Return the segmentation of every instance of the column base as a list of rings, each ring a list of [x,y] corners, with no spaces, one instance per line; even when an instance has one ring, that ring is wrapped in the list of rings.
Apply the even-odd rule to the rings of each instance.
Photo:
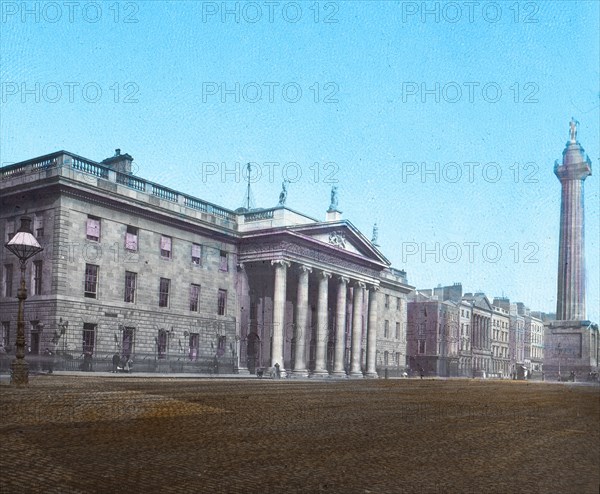
[[[292,378],[308,378],[309,376],[309,374],[307,370],[297,370],[299,371],[294,370],[289,373],[289,377]]]
[[[18,386],[28,386],[29,366],[28,362],[23,359],[14,359],[11,363],[11,385]]]
[[[242,375],[250,375],[248,368],[238,368],[237,370],[237,374]]]
[[[338,378],[336,379],[346,378],[348,377],[345,371],[333,371],[330,375],[331,378]]]
[[[364,377],[362,373],[363,372],[352,371],[354,372],[349,372],[351,373],[347,376],[352,379],[357,379],[362,378]]]
[[[366,378],[375,379],[379,378],[377,372],[368,372],[364,374],[365,379]]]
[[[323,369],[324,370],[317,370],[313,371],[310,375],[311,378],[326,378],[330,377],[330,375],[328,371]]]

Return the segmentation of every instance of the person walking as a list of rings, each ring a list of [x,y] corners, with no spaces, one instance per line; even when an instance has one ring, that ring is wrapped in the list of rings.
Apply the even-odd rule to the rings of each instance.
[[[112,358],[112,371],[113,373],[117,373],[118,371],[118,366],[120,361],[120,357],[118,353],[115,353]]]
[[[280,365],[277,363],[276,362],[274,366],[275,368],[276,378],[279,379],[280,379],[281,375],[280,369]]]

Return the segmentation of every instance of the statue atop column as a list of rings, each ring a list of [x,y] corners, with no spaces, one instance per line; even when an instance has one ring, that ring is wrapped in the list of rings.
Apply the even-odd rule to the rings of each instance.
[[[338,211],[338,197],[337,186],[333,185],[331,191],[331,200],[330,205],[328,210],[329,212]]]
[[[278,206],[284,206],[287,198],[287,180],[282,181],[282,190],[279,196],[279,199]]]
[[[570,125],[570,142],[572,143],[576,143],[577,141],[577,126],[579,122],[572,117],[572,118],[569,125]]]

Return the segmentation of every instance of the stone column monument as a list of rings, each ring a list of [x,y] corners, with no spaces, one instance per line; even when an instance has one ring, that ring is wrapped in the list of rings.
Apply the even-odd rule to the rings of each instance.
[[[588,374],[597,370],[599,345],[598,326],[586,319],[585,300],[584,215],[584,180],[591,175],[591,161],[577,140],[577,123],[573,118],[570,123],[570,138],[563,153],[562,163],[555,161],[554,172],[562,185],[561,202],[556,320],[547,324],[545,335],[544,371],[549,378],[556,378],[560,375],[568,376],[574,371],[579,379],[586,379]]]

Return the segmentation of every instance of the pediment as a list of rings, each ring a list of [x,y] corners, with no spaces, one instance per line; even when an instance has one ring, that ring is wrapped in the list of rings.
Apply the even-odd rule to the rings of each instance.
[[[347,221],[320,223],[293,227],[288,230],[296,236],[301,237],[312,242],[318,242],[341,252],[346,252],[366,258],[374,262],[389,266],[390,262],[385,257],[354,225]]]

